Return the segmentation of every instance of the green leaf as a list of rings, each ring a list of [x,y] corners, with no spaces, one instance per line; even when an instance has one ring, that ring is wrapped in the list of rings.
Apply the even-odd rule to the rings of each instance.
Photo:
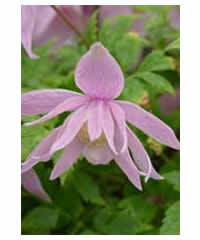
[[[165,214],[165,219],[164,217],[163,223],[160,230],[160,234],[163,235],[179,235],[180,233],[180,203],[179,201],[170,206],[167,210]]]
[[[82,197],[86,202],[90,202],[94,204],[100,205],[104,205],[105,203],[100,193],[99,187],[93,179],[87,173],[82,171],[79,169],[75,169],[73,173],[73,182],[77,191],[79,192]]]
[[[145,88],[145,84],[140,80],[134,77],[135,76],[131,76],[127,78],[125,82],[125,87],[122,93],[121,98],[121,99],[133,102],[133,103],[140,104],[143,100],[148,94],[148,93]]]
[[[177,191],[180,191],[180,172],[175,170],[173,171],[172,171],[168,173],[164,174],[164,177],[168,183],[172,184],[174,189]]]
[[[98,11],[95,11],[92,15],[88,23],[86,32],[86,36],[88,40],[89,40],[91,44],[97,41],[97,30],[98,32],[97,21]]]
[[[139,58],[139,56],[141,52],[141,47],[142,45],[140,40],[139,37],[136,36],[132,34],[125,34],[121,39],[117,41],[115,46],[114,55],[117,59],[121,66],[123,70],[123,71],[127,71],[135,64],[136,64]]]
[[[126,33],[130,26],[134,23],[135,17],[133,16],[120,16],[109,19],[106,19],[103,23],[100,32],[100,40],[106,48],[107,48],[112,52],[115,46],[116,41],[120,39],[123,35],[125,33]]]
[[[171,93],[169,94],[175,95],[175,91],[173,87],[169,81],[163,77],[155,73],[149,72],[139,72],[135,74],[134,77],[141,79],[146,82],[146,83],[152,87],[152,92],[153,90],[155,94],[162,94],[166,92]]]
[[[140,65],[138,71],[141,72],[159,71],[174,70],[175,68],[174,63],[172,58],[170,57],[165,56],[163,52],[159,50],[156,50],[154,51],[148,55],[147,55],[143,61]]]
[[[51,230],[55,228],[58,220],[58,212],[54,209],[53,209],[46,207],[37,207],[30,211],[22,220],[22,233],[25,234],[48,234],[50,231]]]
[[[42,139],[47,133],[48,132],[46,128],[44,126],[38,125],[34,125],[36,126],[28,127],[22,127],[21,130],[21,145],[22,161],[24,161],[31,152]]]
[[[180,49],[180,38],[178,38],[178,39],[170,43],[165,49],[165,51],[168,51],[176,49]]]

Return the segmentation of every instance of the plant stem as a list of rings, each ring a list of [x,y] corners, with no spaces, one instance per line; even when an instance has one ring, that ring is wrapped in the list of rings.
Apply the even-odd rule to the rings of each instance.
[[[66,25],[70,26],[73,31],[81,38],[88,48],[90,47],[90,44],[86,37],[81,33],[78,29],[71,21],[68,16],[63,13],[61,9],[60,9],[54,5],[51,5],[51,6],[54,10],[60,17],[64,22]]]

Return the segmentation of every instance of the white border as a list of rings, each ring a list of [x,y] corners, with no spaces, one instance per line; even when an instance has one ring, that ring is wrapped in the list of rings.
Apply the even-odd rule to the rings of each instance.
[[[147,239],[152,240],[158,239],[162,240],[175,239],[180,239],[180,236],[165,236],[161,235],[153,236],[140,236],[136,235],[128,236],[107,235],[99,236],[39,236],[35,235],[31,236],[20,236],[20,139],[20,54],[20,8],[20,4],[53,4],[57,5],[62,4],[77,4],[86,5],[95,4],[100,5],[104,4],[127,5],[181,5],[181,83],[181,167],[181,239],[186,240],[190,239],[195,240],[199,238],[199,218],[200,208],[199,179],[200,161],[199,157],[200,141],[200,128],[199,99],[200,95],[199,64],[199,46],[200,42],[199,23],[199,10],[198,1],[186,0],[139,0],[125,1],[117,0],[93,1],[45,0],[41,1],[35,0],[14,0],[1,2],[1,19],[0,23],[1,35],[0,39],[1,57],[1,89],[0,99],[1,113],[0,123],[1,143],[1,176],[0,219],[0,224],[1,230],[0,235],[2,239],[42,240],[77,239],[124,239],[143,240]]]

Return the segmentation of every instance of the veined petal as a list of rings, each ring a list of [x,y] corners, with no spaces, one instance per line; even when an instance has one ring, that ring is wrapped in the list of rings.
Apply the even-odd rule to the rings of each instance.
[[[99,42],[92,45],[89,50],[80,60],[77,66],[75,73],[75,80],[78,87],[86,94],[92,97],[102,98],[109,99],[115,98],[119,96],[124,86],[124,79],[123,74],[120,67],[116,61],[110,54],[106,48],[104,48],[102,44]]]
[[[146,177],[145,178],[146,183],[150,176],[151,177],[154,179],[160,180],[163,179],[155,170],[152,165],[149,157],[148,154],[144,148],[142,144],[135,134],[127,127],[128,139],[128,144],[135,162],[141,171],[145,173]]]
[[[123,153],[127,148],[127,133],[126,129],[125,114],[121,107],[117,104],[113,102],[111,102],[110,105],[114,118],[123,137],[124,142],[123,143],[122,150],[121,148],[121,153]]]
[[[22,172],[21,178],[21,182],[23,187],[29,192],[39,197],[44,200],[48,201],[52,201],[51,200],[43,188],[38,177],[33,169],[31,169],[27,171],[23,173]]]
[[[78,158],[81,153],[83,149],[84,145],[82,144],[75,138],[65,149],[65,150],[61,157],[57,162],[51,174],[50,179],[52,180],[58,177],[59,176],[73,165]]]
[[[148,112],[135,104],[124,101],[117,101],[117,102],[123,109],[125,112],[127,122],[128,121],[135,126],[143,131],[150,136],[154,138],[160,142],[170,147],[175,149],[179,149],[180,147],[179,142],[174,133],[172,129],[159,119],[149,112]]]
[[[74,96],[65,100],[58,105],[51,111],[46,115],[39,119],[28,123],[25,123],[26,126],[30,126],[43,122],[56,116],[57,115],[66,111],[69,111],[74,110],[84,104],[88,101],[88,98],[85,96]]]
[[[109,147],[107,143],[103,144],[104,145],[99,145],[92,143],[91,143],[86,146],[85,147],[83,151],[84,156],[86,157],[89,162],[95,165],[102,164],[107,164],[114,158],[113,155],[113,154]]]
[[[63,125],[63,131],[62,133],[57,139],[53,145],[51,149],[51,153],[63,148],[69,144],[75,137],[76,136],[86,120],[87,120],[87,105],[81,107],[73,113],[68,117]]]
[[[101,125],[106,137],[108,144],[113,152],[114,154],[118,155],[118,151],[117,153],[114,142],[115,127],[114,123],[109,107],[106,103],[101,102],[100,109],[101,107],[100,114]]]
[[[58,105],[62,102],[70,97],[75,96],[81,96],[83,95],[69,90],[55,89],[54,90],[46,89],[44,90],[38,90],[32,91],[25,93],[22,94],[21,99],[21,107],[22,115],[30,116],[35,115],[47,113],[51,111]]]
[[[38,58],[32,51],[32,40],[34,28],[34,26],[36,15],[36,10],[34,6],[28,5],[22,5],[21,8],[21,32],[22,30],[21,36],[22,44],[27,53],[29,57],[34,59]]]
[[[22,173],[25,172],[30,169],[39,162],[42,161],[47,161],[51,158],[50,149],[57,137],[60,131],[62,130],[62,125],[61,127],[54,129],[48,136],[44,138],[41,142],[32,152],[28,157],[26,161],[22,163]]]
[[[129,154],[128,150],[126,150],[125,153],[118,155],[120,156],[115,156],[115,161],[117,164],[121,169],[127,176],[128,178],[134,186],[135,186],[140,190],[142,190],[142,187],[140,179],[140,175],[138,171]]]
[[[95,100],[94,100],[89,104],[87,116],[88,124],[88,133],[91,141],[93,141],[99,138],[102,132],[100,117],[100,102]]]

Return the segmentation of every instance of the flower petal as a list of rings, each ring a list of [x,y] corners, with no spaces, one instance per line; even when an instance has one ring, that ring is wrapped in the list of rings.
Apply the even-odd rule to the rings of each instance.
[[[27,171],[23,173],[22,172],[21,178],[21,182],[23,187],[29,192],[41,198],[42,199],[47,201],[51,201],[51,200],[43,188],[38,177],[33,169],[31,169]]]
[[[118,151],[117,153],[114,142],[114,137],[115,131],[114,133],[115,127],[114,122],[108,105],[105,103],[101,102],[100,109],[100,115],[101,125],[104,132],[109,145],[114,154],[118,155]]]
[[[36,16],[36,10],[34,6],[29,5],[22,5],[21,8],[21,32],[22,30],[21,36],[22,44],[27,53],[30,58],[34,59],[38,58],[32,51],[32,39],[34,28],[34,24]]]
[[[159,119],[152,114],[146,111],[140,107],[135,104],[123,101],[117,101],[118,104],[122,107],[125,112],[126,116],[126,120],[130,122],[132,124],[160,142],[170,147],[175,149],[179,149],[180,147],[179,142],[174,133],[172,129]]]
[[[99,138],[102,132],[101,124],[100,119],[100,102],[98,101],[93,100],[90,104],[88,108],[87,118],[88,122],[88,133],[91,141],[94,141]]]
[[[147,153],[142,144],[135,134],[131,131],[131,129],[127,127],[128,140],[128,144],[135,162],[141,171],[145,173],[146,177],[145,178],[146,183],[150,176],[151,177],[154,179],[160,180],[163,179],[154,169],[152,165],[151,161]]]
[[[113,154],[110,149],[106,142],[104,145],[99,145],[92,143],[90,143],[84,148],[83,153],[85,157],[86,157],[89,162],[95,165],[102,164],[108,164],[113,158]]]
[[[30,169],[35,165],[41,161],[48,161],[50,158],[51,157],[50,150],[51,147],[58,136],[59,133],[62,128],[62,125],[61,127],[54,129],[48,136],[44,138],[40,144],[36,147],[28,157],[26,161],[22,163],[22,172],[25,172]]]
[[[121,169],[127,176],[128,178],[134,186],[135,186],[140,190],[142,190],[142,187],[140,179],[140,175],[138,171],[129,154],[128,150],[126,150],[125,153],[121,154],[120,155],[115,157],[115,161],[117,164]]]
[[[122,147],[121,152],[122,153],[126,150],[128,145],[127,144],[127,133],[126,129],[125,114],[121,107],[117,104],[113,102],[110,103],[110,104],[113,115],[116,122],[120,131],[121,131],[121,135],[123,136],[123,143]]]
[[[83,149],[84,145],[82,144],[75,138],[65,149],[65,150],[61,157],[57,162],[51,174],[50,179],[52,180],[56,178],[62,174],[65,171],[71,167],[78,158],[81,153]]]
[[[51,149],[51,153],[63,148],[69,144],[75,137],[87,119],[87,106],[82,106],[84,107],[81,107],[69,116],[66,120],[63,125],[63,130],[61,134],[57,139],[53,145]]]
[[[37,120],[27,123],[23,124],[27,126],[31,126],[37,124],[38,124],[54,117],[57,115],[66,111],[69,111],[74,110],[84,104],[88,101],[87,97],[83,96],[74,96],[65,100],[58,105],[53,109],[48,114]]]
[[[23,93],[21,97],[21,107],[22,115],[30,116],[35,115],[47,113],[51,111],[58,105],[62,102],[70,97],[75,96],[81,96],[81,94],[69,90],[55,89],[53,90],[47,89],[43,90],[39,90],[27,92],[28,93]]]
[[[92,45],[89,50],[80,60],[77,66],[75,73],[75,78],[77,86],[86,94],[92,97],[96,97],[102,99],[102,98],[109,99],[115,98],[119,96],[124,86],[124,79],[123,74],[120,67],[116,61],[110,54],[106,48],[104,48],[102,44],[98,42]]]

